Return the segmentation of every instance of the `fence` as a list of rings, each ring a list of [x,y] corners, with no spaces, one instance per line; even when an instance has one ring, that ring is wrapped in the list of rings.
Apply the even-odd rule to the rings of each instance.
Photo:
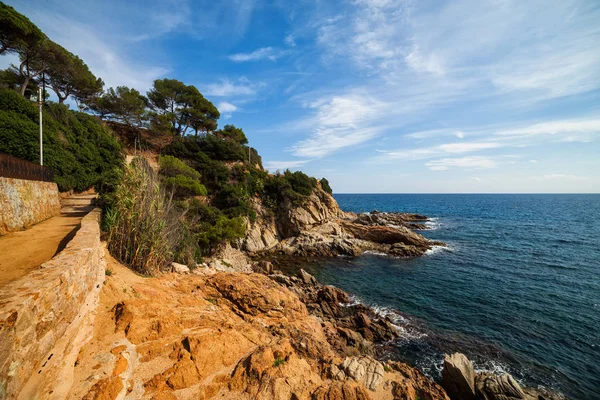
[[[53,182],[54,174],[50,168],[27,161],[5,154],[0,153],[0,177],[3,177],[19,179]]]

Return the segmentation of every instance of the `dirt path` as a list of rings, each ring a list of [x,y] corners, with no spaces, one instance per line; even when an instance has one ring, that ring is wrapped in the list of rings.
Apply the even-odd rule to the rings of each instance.
[[[0,287],[18,279],[35,269],[61,251],[73,237],[79,228],[80,220],[95,207],[91,204],[96,195],[77,195],[61,200],[61,215],[49,219],[35,225],[24,231],[10,233],[0,237]]]

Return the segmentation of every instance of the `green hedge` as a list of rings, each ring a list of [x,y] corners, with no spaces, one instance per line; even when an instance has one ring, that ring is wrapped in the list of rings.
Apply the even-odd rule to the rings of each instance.
[[[117,175],[116,169],[122,169],[123,157],[121,146],[117,138],[97,118],[84,113],[71,111],[67,106],[49,102],[43,109],[44,149],[44,164],[54,171],[56,183],[61,191],[75,190],[82,191],[94,186],[99,190],[111,186],[110,180]],[[33,162],[39,162],[39,111],[35,104],[9,89],[0,89],[0,151]]]

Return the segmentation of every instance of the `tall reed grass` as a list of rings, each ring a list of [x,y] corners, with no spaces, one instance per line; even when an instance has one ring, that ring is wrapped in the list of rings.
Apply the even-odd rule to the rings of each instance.
[[[161,184],[158,175],[143,158],[135,158],[125,169],[122,181],[115,191],[113,199],[104,216],[104,229],[107,234],[108,249],[114,257],[139,273],[150,275],[169,268],[172,261],[185,261],[191,257],[194,252],[185,217],[185,211],[178,208],[173,200],[173,196],[167,193]]]

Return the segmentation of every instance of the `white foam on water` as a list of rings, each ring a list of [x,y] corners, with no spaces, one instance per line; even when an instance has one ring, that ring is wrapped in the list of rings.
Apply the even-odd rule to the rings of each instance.
[[[486,361],[486,365],[482,365],[474,364],[474,369],[475,373],[491,373],[497,375],[510,374],[508,367],[497,361],[493,360]]]
[[[400,340],[408,342],[412,340],[417,340],[427,336],[425,333],[419,332],[412,327],[409,320],[390,307],[374,305],[369,305],[364,302],[356,295],[349,295],[350,302],[346,303],[338,303],[343,307],[350,307],[362,304],[373,309],[375,314],[382,318],[389,318],[392,326],[396,331]]]
[[[449,245],[445,246],[435,245],[431,247],[433,248],[427,250],[424,254],[424,255],[429,256],[442,252],[446,251],[453,252],[455,251],[455,248]]]
[[[385,253],[372,250],[367,250],[363,252],[363,254],[376,255],[376,256],[389,257],[389,255]]]

